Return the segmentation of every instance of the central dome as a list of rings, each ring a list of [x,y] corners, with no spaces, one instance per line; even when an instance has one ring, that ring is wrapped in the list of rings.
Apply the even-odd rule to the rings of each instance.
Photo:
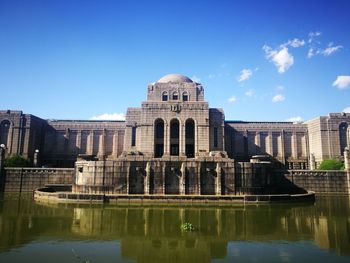
[[[192,83],[193,81],[189,78],[183,75],[177,74],[170,74],[161,78],[156,82],[159,83],[167,83],[171,82],[176,83],[184,83],[182,82],[188,83]]]

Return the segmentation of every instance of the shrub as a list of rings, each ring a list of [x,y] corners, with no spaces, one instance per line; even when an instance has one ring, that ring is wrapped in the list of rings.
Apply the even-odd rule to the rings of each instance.
[[[319,167],[319,170],[342,170],[344,169],[344,165],[341,161],[333,159],[330,159],[322,161]]]
[[[189,231],[194,231],[195,229],[193,225],[191,223],[187,222],[182,224],[181,225],[181,230],[191,232]]]
[[[4,160],[4,166],[7,167],[31,167],[32,165],[30,160],[25,158],[21,156],[16,154],[9,157]]]

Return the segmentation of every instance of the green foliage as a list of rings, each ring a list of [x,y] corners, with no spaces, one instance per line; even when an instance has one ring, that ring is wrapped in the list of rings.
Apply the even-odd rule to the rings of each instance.
[[[341,161],[333,159],[330,159],[322,161],[319,167],[319,170],[344,170],[344,165]]]
[[[29,159],[27,159],[21,156],[16,154],[9,157],[4,160],[4,166],[7,167],[31,167],[32,165]]]
[[[184,222],[181,226],[181,230],[191,232],[189,231],[194,231],[195,229],[193,225],[191,223],[187,222],[185,224]]]

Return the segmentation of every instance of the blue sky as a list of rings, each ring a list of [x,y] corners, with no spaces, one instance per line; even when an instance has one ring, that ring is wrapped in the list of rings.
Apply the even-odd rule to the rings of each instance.
[[[205,89],[206,99],[212,107],[224,108],[228,120],[281,121],[292,118],[306,120],[332,112],[350,111],[350,1],[333,0],[325,1],[261,1],[187,1],[74,1],[0,0],[0,109],[20,110],[44,118],[67,119],[87,119],[104,114],[108,116],[120,117],[128,107],[138,107],[146,97],[147,85],[172,72],[186,75],[202,83]]]

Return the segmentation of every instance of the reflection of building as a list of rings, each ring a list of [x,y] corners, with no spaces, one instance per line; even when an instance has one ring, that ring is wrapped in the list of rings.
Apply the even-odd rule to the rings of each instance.
[[[295,204],[291,205],[215,207],[203,206],[176,207],[162,206],[152,207],[130,206],[83,206],[79,207],[66,205],[40,204],[33,204],[31,198],[18,201],[10,197],[0,204],[0,261],[5,254],[14,248],[18,248],[18,255],[25,257],[32,251],[33,243],[47,242],[60,240],[59,245],[63,253],[69,253],[71,249],[82,245],[81,240],[89,240],[88,250],[94,247],[94,253],[110,252],[105,244],[111,240],[113,252],[118,249],[119,243],[123,259],[132,259],[138,262],[167,262],[161,260],[171,255],[171,259],[182,259],[175,262],[207,262],[215,258],[224,258],[230,256],[227,245],[232,244],[237,248],[239,243],[246,247],[253,244],[270,247],[269,253],[276,253],[275,257],[279,257],[275,248],[282,243],[286,249],[293,253],[303,253],[310,248],[313,252],[312,256],[326,256],[325,249],[337,252],[328,254],[350,256],[350,213],[349,200],[345,197],[328,197],[320,200],[315,204]],[[198,229],[193,233],[181,232],[180,225],[185,222],[190,222]],[[322,249],[316,251],[313,242]],[[50,246],[45,246],[46,251],[50,251]],[[68,252],[64,241],[69,245]],[[111,254],[111,261],[116,254]],[[92,260],[97,263],[103,260]],[[22,251],[20,246],[26,246]],[[86,256],[78,252],[81,257]],[[22,258],[21,262],[27,261]],[[282,261],[277,259],[273,261]]]
[[[187,156],[188,158],[204,156],[209,156],[210,152],[226,151],[229,157],[241,161],[248,161],[251,156],[259,154],[269,154],[277,160],[291,168],[307,168],[309,155],[314,154],[316,162],[329,158],[342,158],[343,151],[350,141],[349,131],[350,113],[332,113],[325,117],[321,117],[302,123],[280,122],[257,122],[225,121],[223,110],[210,108],[204,98],[204,90],[201,84],[195,82],[185,76],[173,74],[164,77],[148,86],[147,100],[143,102],[141,108],[129,108],[126,115],[126,121],[84,121],[62,120],[44,120],[29,114],[24,114],[19,111],[0,111],[0,142],[7,146],[7,154],[20,154],[26,157],[33,158],[35,149],[40,149],[41,164],[50,164],[56,166],[72,166],[79,154],[95,155],[109,159],[115,159],[123,153],[141,153],[145,156],[155,157],[170,156]]]

